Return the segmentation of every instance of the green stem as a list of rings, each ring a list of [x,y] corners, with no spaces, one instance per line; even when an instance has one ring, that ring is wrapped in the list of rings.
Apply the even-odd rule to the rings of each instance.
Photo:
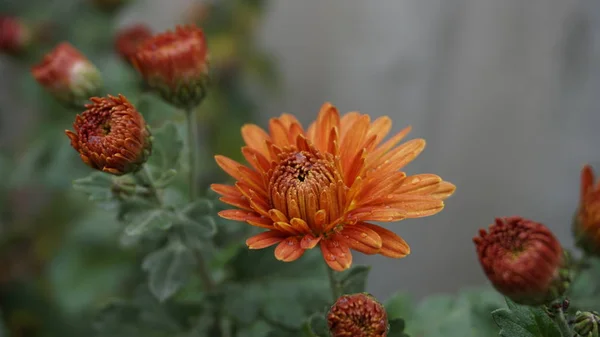
[[[154,182],[150,173],[147,165],[143,165],[143,167],[140,171],[136,172],[136,177],[143,186],[147,187],[153,202],[162,207],[162,201],[158,193],[158,191],[154,184]]]
[[[341,295],[341,290],[336,279],[335,278],[335,271],[332,269],[327,265],[324,266],[327,270],[330,286],[330,288],[334,303]]]
[[[197,191],[199,183],[198,160],[197,156],[199,151],[198,146],[198,128],[196,114],[193,109],[189,109],[191,110],[186,111],[186,117],[188,146],[189,170],[189,190],[190,200],[196,200],[198,196],[198,192]]]
[[[198,198],[198,192],[197,192],[199,183],[198,160],[197,156],[199,152],[198,145],[198,126],[194,109],[190,109],[186,111],[185,110],[186,116],[188,147],[189,169],[189,194],[191,203]],[[198,265],[198,271],[205,288],[208,292],[212,292],[215,288],[215,284],[205,260],[200,251],[196,249],[196,258]]]
[[[555,323],[556,322],[563,337],[572,337],[573,333],[570,328],[567,321],[563,311],[561,308],[556,314],[554,318]]]

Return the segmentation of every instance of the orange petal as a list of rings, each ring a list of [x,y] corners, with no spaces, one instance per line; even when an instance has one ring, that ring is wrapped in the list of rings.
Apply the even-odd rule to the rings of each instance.
[[[281,242],[286,238],[286,235],[280,232],[276,231],[267,231],[269,232],[264,232],[257,235],[251,237],[246,240],[246,243],[249,249],[260,249],[268,247]]]
[[[301,234],[305,234],[297,230],[289,223],[283,222],[275,222],[273,225],[276,230],[280,231],[292,236]]]
[[[221,197],[219,200],[225,203],[242,209],[248,211],[254,211],[254,210],[250,205],[248,201],[249,200],[244,197]]]
[[[266,172],[270,169],[271,166],[269,161],[264,157],[264,155],[257,150],[250,147],[246,146],[242,148],[242,153],[249,164],[256,170],[264,174]]]
[[[277,118],[271,118],[269,122],[269,129],[272,142],[276,145],[281,147],[285,147],[293,144],[289,142],[289,136],[287,127],[283,124],[281,120]]]
[[[413,139],[401,145],[382,156],[378,161],[377,170],[381,171],[383,174],[396,171],[404,167],[413,160],[424,150],[426,143],[424,139]]]
[[[376,232],[381,238],[382,242],[382,246],[379,252],[381,255],[393,258],[400,258],[404,257],[410,253],[410,248],[404,240],[399,236],[393,232],[382,227],[373,224],[367,223],[363,223],[362,225]]]
[[[375,142],[372,145],[376,147],[387,135],[391,129],[392,125],[391,119],[387,116],[383,116],[378,118],[372,123],[368,132],[368,136],[376,136]]]
[[[380,146],[371,152],[368,158],[367,157],[367,162],[369,167],[374,167],[378,165],[380,157],[387,153],[391,149],[410,133],[412,127],[408,126],[399,132]]]
[[[418,175],[409,176],[405,177],[402,182],[398,188],[394,190],[394,194],[410,194],[427,195],[436,190],[437,190],[439,183],[443,182],[439,176],[432,174],[416,174]]]
[[[434,193],[430,194],[431,197],[441,200],[445,200],[446,199],[454,193],[456,189],[456,186],[451,183],[444,181],[438,185],[438,187]]]
[[[211,189],[222,196],[229,197],[241,197],[242,195],[238,189],[234,186],[219,184],[211,184]]]
[[[292,218],[290,222],[291,225],[299,232],[305,234],[311,233],[312,231],[308,225],[303,219],[297,218]]]
[[[346,225],[340,234],[346,238],[346,242],[350,248],[369,255],[380,253],[379,252],[382,247],[382,239],[376,232],[360,223],[353,225]]]
[[[287,217],[280,211],[276,209],[273,209],[269,210],[269,215],[274,222],[285,222],[287,223],[288,221]]]
[[[594,173],[592,167],[589,165],[585,165],[581,171],[581,184],[580,191],[581,195],[580,196],[581,200],[583,200],[585,196],[592,188],[594,181]]]
[[[441,200],[433,198],[429,196],[409,195],[394,195],[390,197],[388,205],[395,208],[402,210],[407,218],[416,218],[434,215],[439,212],[444,208],[444,202]]]
[[[316,121],[312,127],[315,131],[309,130],[308,136],[310,136],[309,140],[322,152],[326,152],[329,144],[331,140],[329,139],[330,133],[332,128],[340,126],[340,117],[337,108],[330,103],[328,101],[322,105]]]
[[[345,114],[341,117],[340,122],[340,139],[343,139],[349,131],[353,131],[351,127],[361,115],[360,113],[356,111],[352,111]]]
[[[314,248],[320,241],[322,237],[316,237],[316,238],[312,235],[310,234],[306,234],[308,235],[304,235],[300,243],[302,248],[306,250]]]
[[[281,261],[286,262],[290,262],[295,260],[299,258],[303,255],[305,251],[300,244],[300,240],[296,237],[288,237],[277,246],[274,253],[276,258]]]
[[[354,219],[360,221],[377,221],[388,222],[399,221],[407,217],[406,212],[403,208],[395,207],[381,206],[383,207],[371,206],[366,206],[354,210],[349,213],[348,216],[349,219]]]
[[[321,240],[320,246],[324,259],[331,269],[338,271],[342,271],[351,267],[352,261],[352,255],[350,249],[346,243],[343,237],[339,238],[337,234],[329,238]]]
[[[363,144],[370,125],[370,117],[367,115],[361,115],[355,119],[354,123],[348,127],[353,131],[349,132],[346,132],[341,141],[340,146],[340,156],[344,170],[348,170],[350,165],[356,156],[356,153],[364,150]]]
[[[269,229],[273,228],[272,221],[271,219],[263,217],[256,213],[243,210],[235,209],[221,211],[217,214],[225,219],[237,221],[244,221],[256,227],[269,228]]]
[[[265,188],[263,183],[262,176],[258,172],[254,171],[243,165],[229,158],[220,155],[216,155],[215,159],[217,163],[225,172],[238,181],[242,181],[246,183],[255,189],[262,192],[264,194],[266,194]]]
[[[269,135],[261,128],[256,125],[252,124],[245,124],[241,129],[242,136],[246,144],[250,147],[256,150],[264,156],[265,158],[270,159],[268,149],[266,144],[270,139]]]

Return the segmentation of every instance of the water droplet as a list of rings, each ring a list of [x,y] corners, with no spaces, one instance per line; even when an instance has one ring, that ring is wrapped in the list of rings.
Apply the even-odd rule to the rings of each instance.
[[[290,239],[290,240],[287,241],[288,246],[293,246],[294,245],[294,241]]]
[[[362,238],[366,238],[369,236],[365,233],[361,233],[360,235]]]
[[[332,241],[332,246],[335,247],[339,247],[339,242],[337,241]]]
[[[346,254],[344,253],[340,253],[337,255],[341,258],[347,257],[346,256]]]
[[[335,261],[336,259],[336,257],[332,254],[328,254],[327,257],[328,260],[331,261]]]
[[[416,177],[412,179],[411,182],[412,184],[416,184],[420,182],[421,180],[422,179]]]

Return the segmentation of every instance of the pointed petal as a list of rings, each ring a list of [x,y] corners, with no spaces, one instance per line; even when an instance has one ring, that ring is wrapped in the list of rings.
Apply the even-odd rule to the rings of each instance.
[[[271,137],[273,144],[281,147],[285,147],[293,144],[289,142],[288,132],[287,127],[283,124],[281,120],[277,118],[271,118],[269,122],[269,129]]]
[[[340,271],[350,268],[352,261],[352,257],[350,249],[344,241],[344,238],[339,238],[335,235],[329,238],[321,240],[320,246],[325,261],[333,270]]]
[[[276,230],[286,233],[288,235],[293,236],[303,234],[305,234],[297,230],[293,226],[288,223],[284,222],[275,222],[273,225]]]
[[[295,260],[299,258],[303,255],[305,251],[300,244],[300,240],[296,237],[288,237],[277,246],[274,253],[276,258],[281,261],[286,262],[290,262]]]
[[[379,252],[382,247],[382,239],[376,232],[359,222],[353,225],[349,225],[344,227],[340,234],[344,237],[346,242],[350,248],[369,255],[380,253]]]
[[[585,196],[591,189],[593,185],[594,181],[594,173],[592,167],[589,165],[585,165],[582,170],[581,173],[581,182],[580,189],[581,193],[580,197],[582,201],[583,200]]]
[[[303,219],[297,218],[292,218],[290,222],[291,225],[299,232],[304,234],[308,234],[312,232],[312,231],[308,225]]]
[[[254,171],[243,165],[229,158],[220,155],[216,155],[215,159],[218,165],[228,174],[236,180],[245,182],[253,188],[265,195],[266,193],[262,177],[258,172]]]
[[[262,153],[255,149],[247,146],[242,148],[242,153],[249,164],[256,170],[264,174],[266,172],[271,168],[270,162],[266,159]]]
[[[393,258],[400,258],[404,257],[410,253],[410,248],[406,242],[399,236],[393,232],[388,230],[384,228],[373,224],[367,223],[363,223],[362,225],[378,233],[381,238],[382,242],[382,247],[379,253],[381,255]]]
[[[394,194],[408,194],[427,195],[436,190],[437,190],[439,184],[443,181],[439,176],[432,174],[416,174],[418,175],[408,176],[403,179],[402,182],[398,188],[394,190]]]
[[[308,135],[312,137],[308,139],[321,151],[326,152],[330,141],[329,137],[332,128],[340,126],[340,117],[337,108],[328,102],[323,104],[318,115],[317,119],[312,127],[314,131],[310,130]]]
[[[259,227],[271,229],[273,228],[272,221],[271,219],[263,217],[256,213],[243,210],[235,209],[221,211],[217,214],[225,219],[237,221],[244,221],[254,226]]]
[[[286,235],[280,232],[276,231],[267,231],[269,232],[264,232],[251,237],[246,240],[246,243],[249,249],[259,249],[266,248],[275,244],[279,243],[285,239]]]
[[[426,143],[424,139],[413,139],[401,145],[382,156],[378,161],[377,170],[385,174],[385,173],[397,171],[405,166],[413,160],[424,150]]]
[[[409,134],[412,128],[410,125],[402,130],[371,152],[367,160],[369,166],[377,166],[376,162],[378,162],[379,158],[385,154]]]
[[[235,186],[219,184],[211,184],[211,189],[222,196],[227,197],[240,197],[243,195],[242,194]]]
[[[451,196],[455,191],[456,190],[456,186],[449,182],[443,181],[438,186],[438,187],[435,192],[433,192],[430,196],[437,199],[442,200],[444,200]]]
[[[383,116],[376,119],[371,125],[369,130],[368,135],[369,136],[375,135],[376,137],[375,141],[372,145],[376,147],[387,135],[391,129],[392,125],[391,119],[387,116]]]
[[[247,211],[253,212],[254,210],[250,205],[248,201],[245,197],[222,197],[218,199],[223,202],[232,206],[234,206]]]
[[[345,114],[341,117],[340,122],[340,139],[344,139],[344,138],[348,132],[353,131],[352,126],[361,115],[360,113],[356,111],[352,111]]]
[[[341,141],[340,146],[340,155],[343,167],[346,172],[356,155],[356,153],[364,150],[364,143],[370,124],[370,117],[367,115],[361,115],[355,119],[354,123],[348,127],[353,131],[349,132],[346,132]]]
[[[317,237],[315,237],[310,234],[306,234],[302,239],[300,243],[302,248],[306,250],[314,248],[320,241],[322,237],[321,236]]]
[[[287,223],[289,221],[287,217],[280,211],[276,209],[273,209],[269,210],[269,215],[274,222],[285,222]]]
[[[357,221],[375,221],[390,222],[399,221],[406,218],[407,216],[405,209],[398,207],[392,207],[384,206],[380,207],[374,206],[368,206],[364,207],[358,208],[349,213],[347,217],[350,219],[353,219]]]
[[[246,144],[250,147],[256,150],[264,156],[265,158],[270,159],[268,149],[266,143],[268,141],[270,141],[270,137],[263,129],[258,126],[254,124],[245,124],[241,130],[242,136]]]
[[[407,218],[416,218],[434,215],[439,212],[444,208],[444,202],[441,200],[433,198],[429,196],[409,195],[392,195],[388,204],[391,207],[401,210]]]

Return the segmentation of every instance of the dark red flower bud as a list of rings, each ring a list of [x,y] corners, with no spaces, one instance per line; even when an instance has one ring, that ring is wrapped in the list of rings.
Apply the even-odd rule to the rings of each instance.
[[[386,337],[389,328],[387,314],[382,304],[378,302],[375,298],[365,293],[348,295],[341,296],[331,308],[327,316],[329,329],[332,337]]]
[[[569,271],[566,267],[566,259],[561,246],[559,242],[549,229],[539,223],[519,217],[509,217],[507,218],[497,218],[495,224],[491,225],[488,232],[482,229],[474,239],[480,263],[486,275],[497,290],[517,303],[528,305],[536,305],[547,304],[564,293],[568,287],[570,282]]]
[[[31,69],[33,76],[42,86],[59,100],[65,104],[81,108],[89,98],[99,94],[102,87],[102,80],[101,75],[96,67],[83,55],[79,51],[69,44],[65,42],[60,44],[53,50],[43,58],[42,62]]]
[[[595,179],[593,169],[587,164],[581,172],[580,203],[573,224],[573,230],[575,237],[576,244],[588,254],[596,256],[600,256],[600,181],[594,182]]]
[[[131,59],[134,66],[142,76],[150,88],[155,90],[168,102],[182,109],[189,109],[198,105],[205,97],[208,78],[208,65],[207,48],[203,31],[195,26],[176,27],[175,32],[168,31],[146,40],[139,45],[136,55]]]
[[[144,41],[152,37],[152,33],[149,27],[143,24],[138,24],[131,26],[127,27],[119,31],[116,37],[115,42],[115,48],[118,53],[122,59],[131,64],[131,59],[136,53],[138,46]]]
[[[10,54],[17,54],[25,50],[30,44],[33,39],[32,29],[17,18],[11,17],[0,17],[0,52],[4,52]]]
[[[92,104],[86,104],[87,110],[77,116],[73,125],[75,131],[65,131],[70,140],[73,148],[78,151],[83,162],[93,168],[116,175],[121,175],[139,170],[150,155],[152,146],[150,132],[142,116],[129,102],[124,96],[115,97],[110,95],[105,98],[91,97]]]

